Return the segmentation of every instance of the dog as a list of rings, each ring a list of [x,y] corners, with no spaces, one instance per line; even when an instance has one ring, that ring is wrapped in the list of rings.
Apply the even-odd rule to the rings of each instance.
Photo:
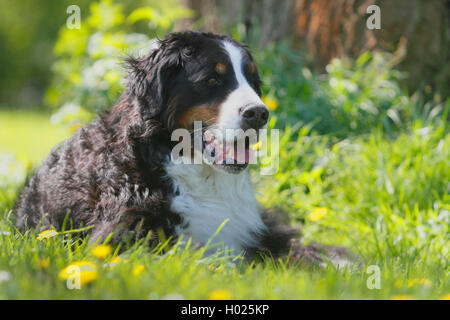
[[[127,88],[114,107],[80,129],[69,139],[54,148],[42,165],[27,182],[14,210],[16,224],[20,231],[39,226],[61,228],[67,214],[74,227],[92,226],[90,241],[101,241],[112,233],[112,241],[116,242],[143,237],[151,231],[155,238],[161,232],[175,240],[182,236],[200,245],[206,245],[222,223],[227,220],[212,242],[223,243],[224,247],[250,257],[262,252],[278,258],[291,252],[291,256],[310,261],[320,261],[318,247],[301,247],[297,240],[299,234],[296,229],[276,223],[275,215],[259,208],[248,173],[248,157],[243,163],[209,162],[198,164],[173,163],[170,155],[175,143],[171,138],[172,131],[182,128],[192,131],[194,121],[199,121],[207,127],[219,129],[260,129],[266,126],[270,112],[261,99],[261,82],[256,65],[249,50],[228,36],[190,31],[170,34],[159,42],[158,47],[143,57],[126,59],[129,72]],[[233,144],[234,140],[223,143]]]

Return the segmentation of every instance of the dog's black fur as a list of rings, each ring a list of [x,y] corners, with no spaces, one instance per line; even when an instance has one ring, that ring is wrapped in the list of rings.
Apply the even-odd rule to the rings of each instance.
[[[16,225],[22,230],[40,225],[60,228],[67,213],[74,227],[93,226],[91,240],[103,239],[114,230],[113,240],[118,242],[130,237],[134,238],[146,235],[150,230],[156,235],[161,228],[167,236],[174,235],[174,226],[183,222],[182,217],[168,209],[173,192],[165,175],[163,163],[172,148],[170,133],[174,128],[175,124],[170,116],[170,100],[174,78],[182,76],[185,63],[198,50],[204,50],[205,39],[230,39],[223,36],[195,32],[173,33],[160,42],[160,47],[139,59],[129,58],[127,62],[130,69],[127,89],[112,110],[102,115],[96,120],[80,129],[69,139],[54,148],[43,164],[27,183],[15,208]],[[277,257],[287,253],[292,246],[292,239],[298,236],[296,230],[276,223],[270,214],[263,213],[264,221],[270,230],[260,238],[261,248],[248,248],[248,252],[262,251]],[[297,252],[298,258],[305,258],[314,261],[317,257],[301,248]],[[260,95],[259,78],[255,78],[254,85]]]

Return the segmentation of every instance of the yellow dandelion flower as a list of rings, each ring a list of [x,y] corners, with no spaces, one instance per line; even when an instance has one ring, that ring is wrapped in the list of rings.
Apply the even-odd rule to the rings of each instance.
[[[99,259],[104,259],[109,255],[111,254],[112,250],[112,249],[110,245],[99,245],[97,246],[91,250],[91,252],[93,256]]]
[[[410,295],[395,295],[390,298],[392,300],[414,300],[414,297]]]
[[[269,110],[273,110],[277,109],[278,105],[278,103],[276,99],[272,96],[265,95],[267,96],[263,96],[262,100],[265,105],[266,105]]]
[[[72,125],[69,127],[70,132],[73,133],[81,127],[81,125],[77,123]]]
[[[450,300],[450,294],[447,294],[439,298],[439,300]]]
[[[217,271],[218,269],[218,268],[211,265],[208,265],[207,268],[212,271]]]
[[[116,256],[114,257],[110,260],[110,263],[112,263],[116,264],[125,260],[121,258],[122,257]]]
[[[230,300],[231,298],[231,292],[227,290],[217,289],[218,290],[214,290],[209,293],[209,299],[212,300]]]
[[[402,287],[404,285],[404,281],[399,279],[400,280],[396,280],[394,283],[394,286],[398,288]]]
[[[145,268],[144,265],[140,264],[138,265],[133,269],[132,273],[134,276],[138,276],[139,275],[143,272]]]
[[[408,287],[412,287],[416,285],[420,285],[428,287],[431,287],[432,284],[430,280],[423,278],[415,278],[408,280],[407,285]]]
[[[255,144],[250,146],[252,149],[256,150],[260,150],[261,146],[261,141],[259,141]]]
[[[50,263],[50,262],[49,258],[42,258],[44,259],[40,259],[39,264],[41,268],[45,269],[49,267]]]
[[[42,240],[50,238],[55,236],[59,234],[58,233],[56,230],[46,230],[42,232],[37,236],[37,240],[43,241]]]
[[[122,260],[119,256],[116,256],[112,258],[108,262],[103,265],[103,267],[108,267],[113,268],[113,267],[117,266],[118,263],[122,262],[123,258]]]
[[[62,280],[66,280],[70,278],[80,276],[79,280],[81,285],[86,284],[93,281],[97,279],[98,275],[96,266],[94,263],[87,261],[78,261],[80,262],[75,262],[71,264],[59,272],[59,278]]]
[[[315,208],[308,216],[309,220],[314,222],[319,220],[323,218],[328,212],[328,209],[325,207],[317,207],[319,208]]]
[[[124,263],[128,262],[128,259],[125,259],[121,257],[117,256],[114,257],[110,259],[108,264],[102,265],[105,267],[114,267],[118,264],[120,263]]]

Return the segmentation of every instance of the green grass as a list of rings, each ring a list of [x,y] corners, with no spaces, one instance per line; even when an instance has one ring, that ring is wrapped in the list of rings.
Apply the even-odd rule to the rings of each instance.
[[[25,163],[30,161],[31,163],[35,164],[42,160],[56,143],[64,139],[68,136],[68,130],[64,126],[51,124],[48,112],[32,112],[24,110],[15,111],[5,110],[0,110],[0,152],[13,154],[16,158]]]
[[[0,269],[7,273],[0,271],[0,298],[60,299],[64,298],[101,299],[158,299],[179,296],[189,299],[207,299],[219,296],[240,299],[386,299],[398,297],[418,299],[438,299],[450,294],[449,250],[450,246],[449,231],[450,220],[449,183],[450,137],[444,124],[424,127],[418,122],[394,138],[388,138],[376,129],[363,136],[348,138],[336,144],[331,137],[311,135],[305,128],[298,133],[286,128],[280,146],[280,170],[276,175],[260,177],[257,170],[252,171],[259,193],[259,199],[263,206],[278,207],[289,212],[293,224],[302,227],[305,243],[316,242],[346,246],[361,257],[363,264],[353,270],[337,270],[331,266],[324,269],[304,269],[269,260],[262,263],[249,265],[236,257],[212,256],[204,257],[201,250],[163,247],[151,248],[142,241],[121,254],[122,261],[113,267],[103,266],[116,254],[115,250],[105,259],[94,258],[87,240],[72,238],[72,234],[62,234],[40,241],[32,231],[22,235],[15,231],[8,214],[18,181],[6,182],[0,178],[0,208],[6,215],[0,222]],[[0,113],[11,121],[7,131],[12,140],[5,143],[1,140],[0,147],[19,155],[34,147],[36,151],[28,155],[38,163],[37,147],[25,142],[39,131],[42,139],[49,137],[54,140],[44,142],[48,148],[57,140],[45,117],[31,115],[29,124],[25,124],[21,113]],[[82,260],[92,261],[97,267],[97,279],[76,290],[69,290],[64,280],[59,279],[58,273],[71,263]],[[381,289],[368,289],[367,282],[370,275],[367,270],[370,265],[379,266]],[[319,220],[310,215],[318,207],[325,214]],[[11,135],[20,128],[30,135]],[[143,272],[133,272],[142,264]]]

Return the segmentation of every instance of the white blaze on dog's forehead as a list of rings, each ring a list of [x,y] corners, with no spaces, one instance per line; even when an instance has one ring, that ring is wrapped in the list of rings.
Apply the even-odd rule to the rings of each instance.
[[[236,78],[239,85],[243,85],[248,84],[248,83],[242,71],[242,63],[243,57],[241,49],[235,46],[235,45],[228,41],[224,41],[224,47],[228,54],[230,58],[234,73],[235,73]]]
[[[258,95],[248,82],[243,71],[243,64],[244,56],[243,49],[229,41],[225,40],[222,44],[224,49],[228,55],[231,63],[234,74],[238,84],[236,88],[231,92],[221,106],[218,125],[222,129],[240,129],[240,109],[249,105],[263,105],[263,103]],[[227,138],[227,141],[233,139],[233,137]]]

